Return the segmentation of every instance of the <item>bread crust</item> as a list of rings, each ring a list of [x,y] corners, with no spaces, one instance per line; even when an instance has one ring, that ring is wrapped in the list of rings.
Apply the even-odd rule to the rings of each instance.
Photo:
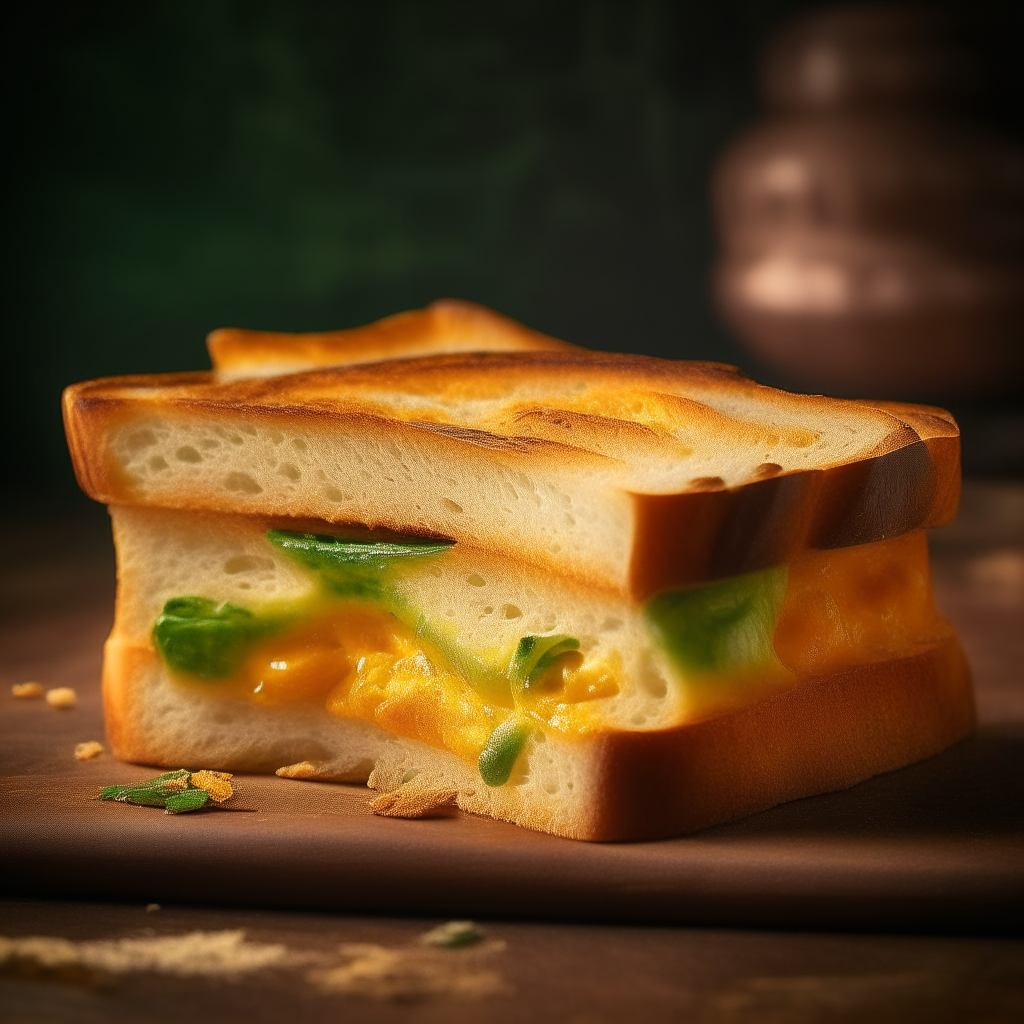
[[[976,716],[969,667],[953,634],[913,656],[863,666],[811,680],[798,687],[736,711],[698,722],[660,730],[608,730],[573,742],[583,771],[589,777],[589,797],[580,813],[554,818],[549,809],[522,797],[523,788],[508,785],[486,793],[473,768],[450,754],[369,728],[380,737],[374,784],[388,793],[401,785],[401,771],[387,771],[395,750],[416,748],[428,757],[434,788],[455,790],[460,808],[569,838],[596,841],[653,839],[690,832],[755,813],[786,801],[850,787],[866,779],[934,755],[969,734]],[[114,753],[123,760],[174,768],[191,759],[193,751],[168,744],[138,728],[148,675],[164,670],[151,646],[108,640],[104,670],[104,702],[108,736]],[[228,758],[203,767],[231,770],[253,770],[252,753],[245,762]],[[261,770],[274,771],[272,754]]]
[[[75,385],[65,391],[65,423],[76,472],[83,490],[102,502],[315,518],[415,534],[441,536],[576,576],[587,584],[640,598],[663,588],[700,582],[781,563],[805,548],[850,546],[951,522],[959,496],[959,439],[955,422],[943,411],[891,403],[849,402],[813,396],[793,396],[754,384],[729,366],[580,352],[499,353],[437,356],[217,385],[207,373],[117,378]],[[497,527],[487,534],[487,519],[405,506],[396,494],[346,509],[311,489],[278,493],[255,484],[245,492],[177,485],[170,490],[147,492],[128,479],[111,452],[112,437],[149,416],[171,423],[205,419],[226,429],[281,431],[297,428],[319,431],[325,449],[342,442],[412,447],[434,466],[453,466],[464,478],[482,480],[487,472],[538,477],[572,490],[576,482],[594,489],[594,508],[612,509],[622,522],[590,557],[573,557]],[[653,475],[645,487],[644,465],[676,465],[680,431],[712,432],[724,452],[740,441],[750,447],[750,430],[793,431],[783,424],[802,410],[815,417],[855,419],[868,437],[848,455],[785,473],[767,463],[729,487],[719,478],[692,479],[666,489]],[[441,404],[497,394],[514,379],[528,389],[557,389],[570,376],[621,402],[661,403],[656,418],[647,423],[560,407],[556,398],[502,408],[500,426],[470,418],[426,421],[399,399],[430,396]],[[783,423],[754,424],[718,412],[706,403],[744,400]]]
[[[317,368],[431,354],[473,351],[572,351],[577,346],[536,332],[483,306],[463,300],[438,299],[423,309],[398,313],[358,328],[318,333],[292,333],[223,328],[211,332],[206,339],[212,365],[221,380],[271,376]]]
[[[956,636],[951,635],[933,648],[913,656],[862,666],[823,677],[733,713],[698,723],[655,732],[622,732],[603,738],[602,790],[608,793],[589,839],[612,840],[664,837],[693,831],[754,813],[790,800],[849,788],[875,775],[891,771],[936,754],[969,734],[975,725],[975,707],[970,671]]]

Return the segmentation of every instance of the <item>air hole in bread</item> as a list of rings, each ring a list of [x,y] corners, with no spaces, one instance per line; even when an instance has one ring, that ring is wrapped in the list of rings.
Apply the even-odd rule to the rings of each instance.
[[[486,585],[486,580],[477,573],[472,573],[467,577],[466,582],[471,585],[477,587],[482,587]]]
[[[302,451],[307,451],[307,446],[306,441],[301,438],[292,438],[292,444],[297,450]]]
[[[601,626],[601,630],[605,632],[613,632],[619,630],[623,625],[623,620],[609,617],[605,619]]]
[[[301,477],[301,472],[294,464],[288,463],[282,463],[276,472],[281,475],[293,481],[298,481]]]
[[[641,679],[641,684],[644,690],[651,696],[658,699],[662,699],[667,695],[668,689],[667,683],[660,675],[653,671],[643,672]]]
[[[149,459],[148,466],[155,471],[161,471],[168,468],[168,462],[161,456],[154,456]]]
[[[522,616],[522,612],[520,608],[513,604],[505,604],[502,609],[502,617],[507,620],[518,618]]]
[[[776,475],[782,471],[782,466],[776,463],[770,462],[764,462],[755,468],[753,475],[759,478],[766,478]]]
[[[157,443],[157,439],[155,433],[149,429],[144,429],[130,433],[126,440],[126,446],[129,452],[133,455],[137,454],[142,450]]]
[[[328,485],[323,488],[322,492],[327,499],[336,502],[341,502],[350,501],[352,496],[343,492],[332,485]]]
[[[224,564],[223,568],[226,573],[231,574],[261,570],[273,572],[274,568],[274,563],[271,559],[248,555],[231,557]]]
[[[463,507],[451,499],[445,498],[441,501],[444,507],[453,512],[458,513],[463,513]]]
[[[242,472],[235,471],[228,474],[225,480],[224,485],[227,490],[249,494],[256,494],[261,493],[263,489],[252,477],[247,474]]]
[[[720,487],[724,486],[725,482],[723,478],[719,476],[707,476],[703,477],[697,477],[690,480],[688,485],[691,487],[701,487],[705,488]]]
[[[189,445],[179,447],[175,453],[175,458],[179,461],[189,463],[198,463],[202,461],[202,457],[198,450]]]

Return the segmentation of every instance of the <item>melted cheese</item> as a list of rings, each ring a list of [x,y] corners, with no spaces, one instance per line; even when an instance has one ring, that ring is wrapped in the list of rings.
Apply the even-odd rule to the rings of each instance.
[[[369,721],[394,734],[415,739],[475,762],[494,729],[512,714],[525,714],[539,725],[569,736],[581,736],[609,726],[602,716],[604,699],[614,698],[623,682],[622,660],[615,652],[598,660],[575,651],[564,655],[526,691],[518,691],[513,708],[491,700],[468,684],[441,653],[384,609],[356,601],[335,601],[321,608],[315,619],[284,634],[262,641],[250,656],[242,673],[230,685],[231,690],[265,706],[307,701],[325,706],[332,715]],[[879,543],[829,551],[810,552],[790,565],[785,599],[773,642],[778,663],[754,674],[688,683],[703,696],[684,705],[686,718],[703,717],[749,703],[811,678],[859,665],[913,654],[950,631],[932,602],[925,535],[918,533]]]

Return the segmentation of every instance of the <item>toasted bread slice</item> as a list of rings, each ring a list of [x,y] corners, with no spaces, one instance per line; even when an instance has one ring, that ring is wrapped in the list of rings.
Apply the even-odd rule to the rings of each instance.
[[[536,332],[483,306],[462,300],[439,299],[421,310],[402,312],[354,329],[302,334],[223,328],[209,333],[206,343],[217,378],[222,381],[279,375],[326,367],[428,355],[476,351],[572,351],[576,346]]]
[[[969,676],[955,638],[931,601],[925,540],[920,534],[858,548],[808,554],[789,567],[787,590],[773,644],[786,672],[778,687],[724,674],[711,679],[712,690],[731,698],[715,708],[692,699],[708,680],[672,666],[645,625],[645,606],[456,545],[396,581],[414,592],[419,636],[437,635],[436,622],[449,622],[454,636],[480,650],[530,632],[573,633],[583,657],[617,667],[617,685],[600,694],[561,691],[553,705],[516,705],[535,727],[504,785],[484,784],[472,740],[474,718],[466,712],[453,736],[438,709],[464,707],[476,698],[465,680],[451,679],[449,705],[437,705],[437,688],[446,684],[442,659],[422,668],[422,688],[404,686],[410,660],[400,650],[371,710],[333,700],[334,686],[354,686],[364,652],[344,640],[310,679],[300,660],[315,654],[316,644],[296,648],[282,632],[256,657],[260,693],[248,675],[205,680],[172,673],[153,645],[153,624],[168,598],[190,593],[235,606],[297,607],[311,614],[311,573],[267,541],[274,520],[160,509],[114,508],[119,584],[117,616],[105,653],[104,696],[108,735],[117,757],[167,767],[195,764],[232,771],[278,771],[288,777],[364,781],[388,796],[383,813],[420,813],[434,800],[455,800],[462,809],[577,839],[639,839],[690,831],[799,797],[847,786],[937,752],[969,732],[974,716]],[[290,649],[300,658],[291,688],[268,694],[261,659],[279,667]],[[494,712],[476,703],[485,722]]]
[[[183,694],[151,647],[113,637],[106,643],[104,669],[104,703],[108,736],[117,757],[130,762],[167,767],[193,763],[224,770],[282,771],[283,775],[362,783],[388,793],[411,781],[418,788],[456,794],[459,808],[569,838],[589,840],[649,839],[693,831],[798,798],[841,789],[933,755],[967,735],[974,726],[974,705],[968,666],[953,635],[920,654],[836,672],[732,713],[666,729],[642,730],[613,729],[585,741],[549,739],[528,751],[530,772],[497,789],[483,785],[476,767],[450,753],[391,733],[365,721],[336,718],[310,705],[269,709],[236,703],[226,706],[214,695]]]
[[[952,521],[959,495],[959,450],[955,424],[944,416],[903,407],[794,395],[758,385],[732,367],[576,350],[442,355],[224,383],[205,373],[115,378],[74,385],[64,393],[65,423],[75,468],[84,491],[104,503],[314,518],[455,540],[574,577],[588,585],[637,598],[673,586],[732,575],[787,561],[801,550],[865,543]]]

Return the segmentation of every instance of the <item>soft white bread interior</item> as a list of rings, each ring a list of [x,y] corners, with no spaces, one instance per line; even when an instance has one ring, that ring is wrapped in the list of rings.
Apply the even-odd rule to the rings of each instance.
[[[318,333],[287,333],[224,328],[209,333],[206,344],[217,378],[222,381],[286,374],[319,368],[444,353],[498,351],[574,350],[575,346],[532,330],[487,308],[464,300],[438,299],[423,309],[398,313],[358,328]]]
[[[267,519],[126,507],[113,509],[119,578],[117,616],[106,650],[103,685],[108,733],[116,755],[130,761],[173,767],[190,764],[227,770],[288,771],[292,776],[365,781],[401,804],[451,799],[464,809],[577,839],[651,838],[699,828],[790,799],[846,786],[934,753],[966,734],[974,718],[969,676],[953,634],[931,609],[926,574],[906,593],[886,593],[877,578],[869,591],[878,612],[858,654],[845,652],[846,662],[805,662],[809,674],[733,709],[701,717],[688,703],[687,680],[671,670],[645,631],[640,604],[525,567],[503,563],[489,553],[463,549],[410,576],[408,583],[429,617],[451,618],[457,633],[484,646],[533,631],[575,633],[588,657],[614,647],[624,656],[623,689],[599,708],[602,726],[576,736],[540,728],[531,735],[506,785],[485,786],[475,765],[450,751],[382,728],[378,722],[341,717],[310,701],[265,706],[215,684],[184,680],[169,673],[150,640],[153,622],[167,598],[189,593],[255,607],[305,599],[312,585],[310,574],[266,542]],[[909,598],[926,606],[923,627],[909,635],[876,633]],[[855,623],[832,622],[836,635],[856,633]],[[812,590],[805,598],[816,608],[830,597]],[[828,572],[814,567],[810,577],[825,580]],[[852,590],[864,592],[865,580],[853,580]],[[851,561],[870,562],[870,550]],[[907,538],[908,551],[924,539]]]
[[[111,379],[72,386],[65,394],[66,429],[79,481],[89,494],[105,503],[315,518],[454,540],[575,577],[591,586],[634,595],[785,562],[801,549],[866,543],[951,520],[959,494],[959,442],[951,418],[906,415],[871,404],[793,395],[755,384],[730,367],[577,351],[435,356],[223,384],[203,374]]]

